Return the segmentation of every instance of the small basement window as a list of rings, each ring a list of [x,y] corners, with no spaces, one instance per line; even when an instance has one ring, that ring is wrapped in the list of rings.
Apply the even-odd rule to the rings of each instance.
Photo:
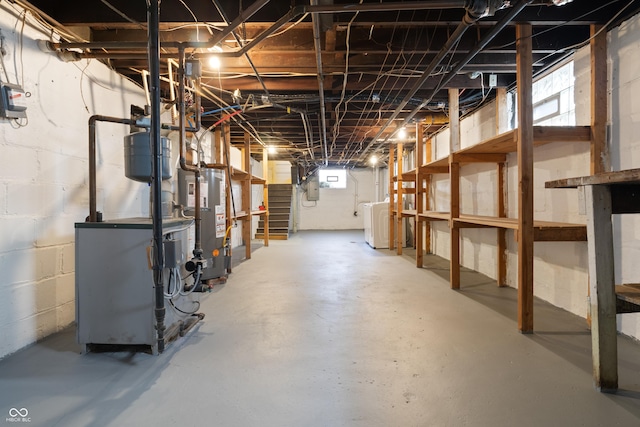
[[[320,187],[322,188],[347,189],[346,173],[345,169],[321,169],[319,172],[319,179]]]

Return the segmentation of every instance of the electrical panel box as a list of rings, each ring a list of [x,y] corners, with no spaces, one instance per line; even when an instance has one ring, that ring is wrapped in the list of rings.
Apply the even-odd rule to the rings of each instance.
[[[191,79],[195,79],[201,77],[202,73],[201,62],[198,60],[191,60],[185,60],[185,76]]]
[[[495,74],[490,74],[489,79],[489,86],[490,88],[494,88],[497,87],[497,75]]]
[[[176,268],[180,266],[184,260],[182,248],[182,244],[181,240],[171,239],[163,241],[164,245],[165,268]]]
[[[26,95],[24,90],[18,85],[6,83],[0,83],[0,116],[4,118],[26,118],[26,111],[27,107],[26,102]]]
[[[320,196],[319,187],[320,189],[319,181],[319,177],[317,174],[309,177],[307,181],[307,201],[318,201]]]

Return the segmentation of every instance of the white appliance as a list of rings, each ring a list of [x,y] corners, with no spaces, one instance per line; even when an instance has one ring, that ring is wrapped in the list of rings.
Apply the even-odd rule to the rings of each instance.
[[[380,202],[376,203],[363,203],[364,227],[365,241],[374,249],[389,247],[389,202]]]

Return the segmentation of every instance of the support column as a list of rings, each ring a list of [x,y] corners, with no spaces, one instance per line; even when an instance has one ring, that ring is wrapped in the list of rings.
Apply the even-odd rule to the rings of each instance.
[[[591,25],[591,36],[593,37],[590,42],[591,52],[591,131],[592,135],[591,142],[591,175],[608,171],[609,167],[608,151],[606,144],[606,129],[608,117],[607,74],[607,47],[606,30],[602,31],[597,35],[595,34],[603,28],[599,25]]]
[[[424,196],[425,192],[424,181],[424,176],[420,171],[420,167],[423,163],[423,139],[424,135],[423,130],[424,129],[422,121],[416,121],[416,143],[414,151],[415,155],[414,167],[416,172],[415,187],[415,205],[416,215],[414,220],[416,251],[416,266],[421,269],[423,265],[423,257],[424,251],[423,246],[423,242],[424,230],[423,232],[424,223],[420,215],[423,211],[424,207]]]
[[[432,174],[428,173],[425,177],[425,211],[433,210],[431,194]],[[428,254],[432,253],[431,248],[431,221],[425,221],[425,247]],[[431,163],[432,159],[432,140],[430,137],[425,144],[425,164]]]
[[[396,241],[397,249],[397,255],[401,255],[403,247],[403,218],[402,214],[403,204],[403,183],[402,179],[403,165],[403,144],[398,142],[397,147],[397,198],[396,202],[397,242]]]
[[[263,202],[265,207],[264,218],[264,246],[267,247],[269,246],[269,219],[270,215],[269,210],[269,199],[268,176],[269,171],[268,167],[269,157],[267,148],[263,146],[263,151],[262,178],[264,179],[263,190]]]
[[[503,228],[496,228],[497,236],[497,285],[501,287],[507,286],[507,251],[506,234],[507,230]],[[497,88],[496,97],[496,133],[497,135],[507,131],[508,125],[507,92],[506,88]],[[496,170],[497,196],[497,217],[507,217],[507,210],[505,189],[506,173],[506,163],[499,163]]]
[[[591,302],[590,306],[591,319],[592,355],[595,386],[599,391],[614,391],[618,388],[616,302],[614,275],[614,258],[611,216],[612,212],[611,195],[610,187],[606,185],[586,185],[585,194],[587,213],[587,238],[589,261],[588,259],[590,282]]]
[[[225,190],[225,198],[226,202],[225,206],[226,226],[226,230],[228,230],[229,246],[228,256],[232,257],[231,232],[230,226],[231,228],[236,219],[232,217],[232,201],[231,194],[232,178],[230,174],[227,175],[227,184]],[[227,166],[228,170],[231,168],[230,161],[230,127],[228,123],[223,123],[221,133],[223,148],[222,156],[224,157],[224,162]],[[231,273],[232,271],[231,263],[227,271]]]
[[[532,102],[532,24],[517,24],[516,29],[516,51],[518,116],[517,147],[518,169],[518,329],[523,333],[533,333],[533,252],[534,248],[533,207],[533,125]]]
[[[460,174],[459,172],[460,168],[459,163],[451,163],[452,155],[450,157],[450,186],[451,190],[450,201],[450,218],[449,222],[451,242],[450,271],[450,285],[452,289],[460,289],[460,230],[454,219],[459,217],[460,211],[459,198],[460,194],[459,187]]]
[[[395,190],[393,176],[394,178],[395,156],[395,146],[391,145],[389,147],[388,177],[389,181],[389,249],[392,250],[395,248],[395,219],[394,215],[395,203]]]
[[[459,217],[460,213],[460,192],[459,188],[460,180],[460,168],[458,163],[453,163],[453,154],[460,149],[460,130],[459,107],[459,89],[449,89],[449,106],[450,128],[450,154],[449,158],[450,178],[450,219],[449,223],[450,233],[450,246],[451,250],[450,263],[450,285],[452,289],[460,289],[460,230],[454,219]]]
[[[590,162],[590,174],[593,175],[599,173],[610,171],[610,162],[608,150],[606,143],[606,129],[608,117],[607,74],[607,49],[606,30],[600,31],[603,27],[600,25],[591,25],[590,29],[591,35],[590,47],[591,61],[590,67],[591,73],[591,139]],[[592,322],[590,308],[587,311],[587,324],[591,325]],[[588,297],[591,298],[591,289],[589,286],[588,291]]]
[[[252,186],[251,182],[252,176],[251,172],[250,139],[250,134],[247,132],[244,133],[244,142],[242,150],[243,166],[244,169],[247,174],[243,179],[242,186],[242,210],[246,212],[246,215],[242,219],[243,227],[242,234],[245,247],[245,257],[247,260],[251,258],[252,222],[253,215],[251,215],[252,207],[251,203],[252,195]]]

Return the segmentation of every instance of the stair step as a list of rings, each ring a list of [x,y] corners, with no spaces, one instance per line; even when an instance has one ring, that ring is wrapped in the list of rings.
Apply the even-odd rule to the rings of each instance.
[[[288,240],[288,234],[276,234],[272,235],[270,232],[269,237],[269,239],[272,240]],[[262,234],[256,234],[256,239],[264,239],[264,235]]]

